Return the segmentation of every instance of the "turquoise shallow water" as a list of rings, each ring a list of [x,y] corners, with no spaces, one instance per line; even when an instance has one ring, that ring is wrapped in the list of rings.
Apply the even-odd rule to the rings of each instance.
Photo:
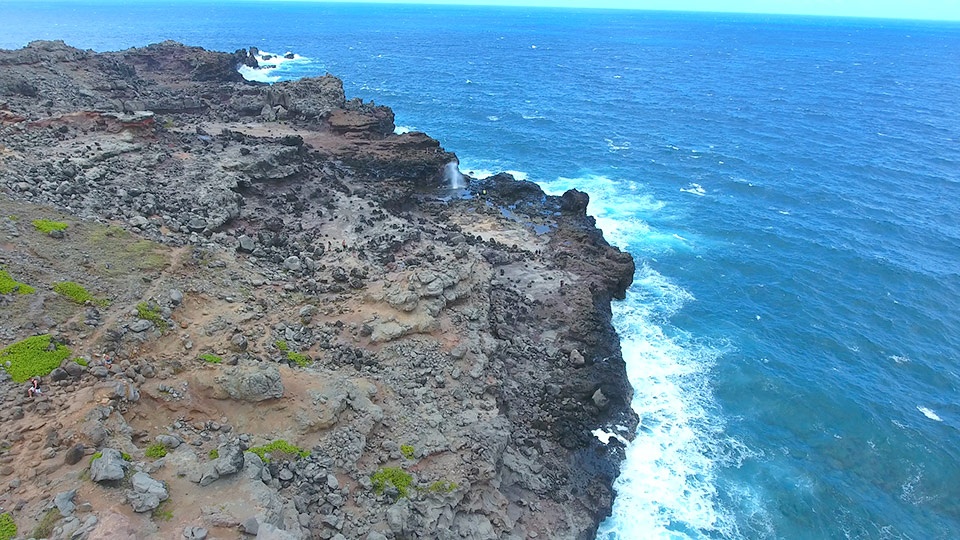
[[[288,78],[332,72],[344,79],[346,92],[393,107],[401,128],[427,131],[460,156],[464,172],[514,171],[556,193],[574,185],[592,194],[591,208],[610,240],[633,253],[639,262],[635,285],[615,312],[642,422],[620,480],[614,516],[601,528],[601,538],[960,538],[960,191],[960,25],[938,23],[693,14],[451,7],[290,4],[52,4],[33,2],[6,4],[0,47],[16,47],[36,38],[63,39],[76,46],[107,50],[171,39],[228,51],[253,45],[272,52],[294,51],[303,57],[258,77]]]

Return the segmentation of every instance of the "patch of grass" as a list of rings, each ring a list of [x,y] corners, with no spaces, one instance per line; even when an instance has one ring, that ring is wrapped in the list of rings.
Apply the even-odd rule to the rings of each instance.
[[[91,456],[90,463],[92,465],[94,461],[101,458],[102,456],[102,452],[98,451]]]
[[[89,364],[87,360],[81,357],[78,357],[73,359],[74,362],[82,366],[87,367],[88,367]]]
[[[145,454],[146,457],[154,459],[158,459],[163,457],[167,455],[167,449],[162,443],[156,443],[151,445],[146,449]]]
[[[168,258],[166,254],[162,252],[161,246],[153,242],[146,240],[139,240],[129,245],[127,249],[132,256],[136,257],[139,268],[146,270],[159,270],[165,267],[168,262]]]
[[[457,483],[444,480],[441,480],[431,483],[427,488],[419,490],[424,492],[431,493],[449,493],[453,491],[458,487]]]
[[[10,375],[14,381],[19,383],[24,382],[35,376],[40,377],[45,376],[58,367],[62,361],[71,355],[70,349],[61,344],[52,345],[50,334],[45,334],[27,338],[0,350],[0,364]]]
[[[32,221],[33,226],[39,231],[45,234],[48,234],[54,231],[63,231],[67,229],[68,225],[67,223],[41,219]]]
[[[270,463],[270,458],[265,457],[268,453],[275,458],[280,454],[288,455],[295,458],[308,456],[310,452],[291,444],[284,440],[280,439],[272,442],[266,445],[251,448],[248,450],[259,456],[264,463]]]
[[[276,348],[280,350],[281,351],[285,352],[289,351],[289,346],[286,340],[280,339],[276,340],[274,344]]]
[[[31,535],[34,538],[46,538],[50,537],[56,524],[60,519],[60,511],[55,507],[48,510],[43,516],[34,529]]]
[[[173,517],[172,511],[167,508],[170,499],[161,502],[159,506],[153,510],[151,515],[154,520],[166,521],[170,521]]]
[[[105,299],[99,299],[95,297],[82,286],[74,282],[58,282],[53,285],[53,291],[78,304],[83,305],[88,302],[103,307],[109,306],[109,301]]]
[[[219,457],[219,453],[218,449],[214,448],[209,451],[208,455],[210,460],[218,459]]]
[[[8,272],[4,270],[0,270],[0,294],[7,294],[15,291],[18,294],[30,294],[35,292],[35,288],[29,285],[14,280]]]
[[[124,461],[131,462],[132,460],[132,456],[129,454],[125,452],[121,452],[121,457]]]
[[[287,351],[287,359],[295,363],[301,367],[305,367],[309,365],[312,361],[310,357],[304,354],[296,352],[291,351]]]
[[[102,261],[97,266],[97,272],[109,275],[122,275],[137,270],[147,271],[162,270],[169,262],[169,250],[159,244],[146,240],[138,239],[119,226],[94,226],[90,234],[83,238],[83,248],[97,254],[98,261]],[[108,267],[103,263],[109,263]]]
[[[401,453],[406,459],[411,460],[414,458],[415,452],[415,448],[411,445],[401,445],[400,450]]]
[[[375,493],[381,495],[388,484],[396,488],[400,497],[407,497],[409,493],[408,489],[412,481],[412,475],[398,467],[386,467],[380,469],[371,476]]]
[[[222,363],[222,358],[216,355],[207,353],[199,355],[199,359],[212,364],[218,364]]]
[[[15,523],[12,517],[9,513],[2,513],[0,516],[0,540],[10,540],[16,537],[18,531]]]
[[[163,333],[169,328],[169,324],[162,316],[157,306],[149,304],[146,302],[140,302],[137,306],[137,313],[139,318],[153,322],[156,327]]]

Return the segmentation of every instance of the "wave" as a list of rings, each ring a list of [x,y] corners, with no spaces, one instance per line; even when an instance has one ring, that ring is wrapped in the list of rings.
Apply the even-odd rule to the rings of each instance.
[[[691,295],[648,266],[642,263],[626,301],[614,305],[614,324],[618,331],[630,381],[634,389],[633,408],[641,419],[636,435],[630,444],[615,487],[617,494],[610,518],[602,524],[597,537],[605,540],[666,537],[673,538],[693,538],[712,533],[726,537],[737,536],[735,518],[720,505],[715,470],[720,466],[738,463],[751,453],[740,442],[723,438],[723,419],[717,414],[708,376],[721,349],[701,345],[683,335],[671,336],[665,330],[663,321],[693,299]]]
[[[269,83],[279,82],[283,77],[278,73],[284,69],[288,69],[295,64],[305,64],[311,62],[310,58],[306,57],[290,52],[280,55],[261,50],[257,53],[256,58],[260,67],[255,68],[245,65],[239,66],[238,71],[246,80],[251,81]]]
[[[408,133],[413,131],[417,131],[416,128],[408,126],[396,125],[394,131],[395,134],[403,134]]]
[[[614,325],[619,333],[628,376],[634,390],[632,406],[641,420],[633,441],[628,445],[621,473],[615,484],[617,494],[611,516],[599,528],[597,539],[618,540],[665,537],[684,538],[715,534],[726,537],[737,536],[737,523],[733,513],[722,508],[715,473],[719,466],[736,466],[751,453],[744,444],[724,435],[724,422],[718,411],[709,381],[715,360],[723,351],[722,347],[707,346],[668,324],[669,319],[694,298],[690,293],[656,271],[649,263],[640,263],[626,300],[612,305]],[[692,245],[686,235],[652,228],[646,220],[666,214],[667,204],[649,195],[641,183],[590,174],[576,177],[562,177],[540,184],[548,194],[559,194],[573,187],[590,193],[589,211],[610,243],[632,252],[639,261],[662,252]],[[739,486],[744,500],[760,500],[748,487]],[[599,429],[593,433],[601,439],[617,436],[615,430]]]

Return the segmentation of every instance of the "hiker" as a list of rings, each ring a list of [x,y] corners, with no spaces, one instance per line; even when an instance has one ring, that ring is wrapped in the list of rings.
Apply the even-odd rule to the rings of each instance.
[[[35,378],[31,378],[30,381],[31,385],[28,389],[28,396],[32,398],[38,395],[43,395],[39,385],[39,379]]]

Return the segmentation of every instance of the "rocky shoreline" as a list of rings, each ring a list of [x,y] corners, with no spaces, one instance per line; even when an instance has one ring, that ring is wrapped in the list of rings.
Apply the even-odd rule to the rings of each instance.
[[[0,268],[23,286],[0,296],[0,347],[40,334],[70,349],[70,356],[42,380],[44,393],[36,399],[1,369],[0,505],[18,526],[19,535],[58,538],[511,538],[591,538],[610,509],[623,447],[615,440],[604,446],[590,431],[602,427],[629,437],[637,423],[617,336],[610,322],[610,301],[623,296],[635,273],[632,257],[608,245],[586,210],[588,196],[574,189],[557,198],[505,174],[468,181],[462,190],[448,187],[457,158],[424,133],[395,134],[391,109],[345,97],[341,81],[331,75],[268,85],[244,81],[236,66],[253,62],[254,51],[219,53],[169,42],[107,54],[79,50],[58,42],[35,42],[20,50],[0,53]],[[52,288],[60,282],[80,284],[91,296],[78,304]],[[40,231],[39,219],[65,224],[60,230]]]

